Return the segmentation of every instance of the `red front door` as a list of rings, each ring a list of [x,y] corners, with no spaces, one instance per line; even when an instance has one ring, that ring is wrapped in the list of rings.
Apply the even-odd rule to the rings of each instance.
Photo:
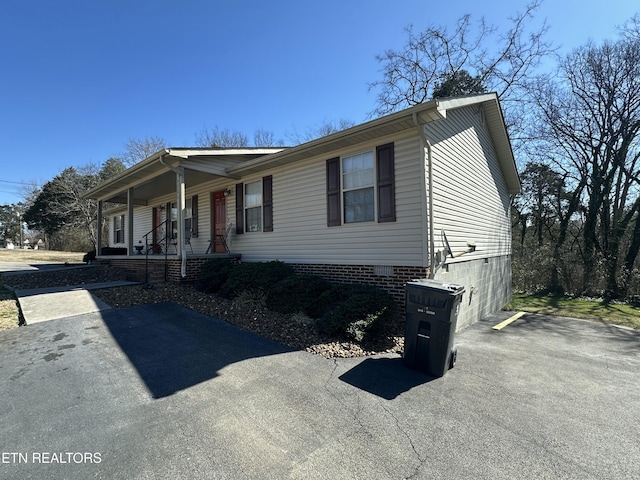
[[[226,198],[224,195],[224,191],[220,191],[212,193],[212,224],[213,230],[212,234],[215,235],[226,235]],[[215,242],[214,253],[224,253],[225,251],[223,244],[219,242]],[[215,236],[211,238],[216,238]]]

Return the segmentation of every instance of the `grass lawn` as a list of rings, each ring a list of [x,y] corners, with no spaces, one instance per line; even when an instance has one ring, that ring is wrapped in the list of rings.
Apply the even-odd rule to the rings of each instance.
[[[65,252],[44,250],[20,249],[10,249],[0,248],[0,261],[7,262],[47,263],[82,263],[82,259],[85,253],[79,252]]]
[[[64,252],[43,250],[21,249],[10,249],[0,248],[0,261],[5,262],[48,263],[67,263],[71,264],[82,263],[84,253],[80,252]],[[2,283],[0,280],[0,330],[17,327],[19,320],[19,315],[15,296],[12,292],[1,287]]]
[[[536,295],[514,294],[511,303],[504,308],[508,310],[515,310],[548,315],[553,315],[577,318],[598,320],[606,323],[626,326],[640,330],[640,308],[626,304],[587,299],[544,295]]]
[[[15,295],[10,291],[4,288],[0,287],[0,330],[4,330],[6,329],[18,327],[18,310]]]

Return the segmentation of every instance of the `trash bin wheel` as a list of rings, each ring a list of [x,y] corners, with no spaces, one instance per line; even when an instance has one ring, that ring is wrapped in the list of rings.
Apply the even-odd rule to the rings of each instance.
[[[450,354],[449,361],[449,369],[452,369],[454,366],[457,360],[457,349],[453,348]]]

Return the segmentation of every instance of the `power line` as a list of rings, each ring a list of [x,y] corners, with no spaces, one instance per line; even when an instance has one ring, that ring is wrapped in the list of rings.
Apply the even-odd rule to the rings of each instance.
[[[30,183],[24,182],[19,182],[3,180],[0,180],[0,182],[4,183],[8,183],[20,185],[30,185]]]
[[[7,193],[13,193],[18,194],[22,193],[22,189],[17,187],[13,187],[13,188],[0,185],[0,192]]]

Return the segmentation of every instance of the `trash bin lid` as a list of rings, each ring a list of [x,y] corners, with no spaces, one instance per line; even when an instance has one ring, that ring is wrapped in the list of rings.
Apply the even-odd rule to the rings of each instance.
[[[406,283],[406,285],[421,287],[429,289],[437,290],[443,292],[451,294],[458,294],[464,292],[465,288],[463,285],[454,284],[436,280],[425,278],[420,279],[414,279]]]

